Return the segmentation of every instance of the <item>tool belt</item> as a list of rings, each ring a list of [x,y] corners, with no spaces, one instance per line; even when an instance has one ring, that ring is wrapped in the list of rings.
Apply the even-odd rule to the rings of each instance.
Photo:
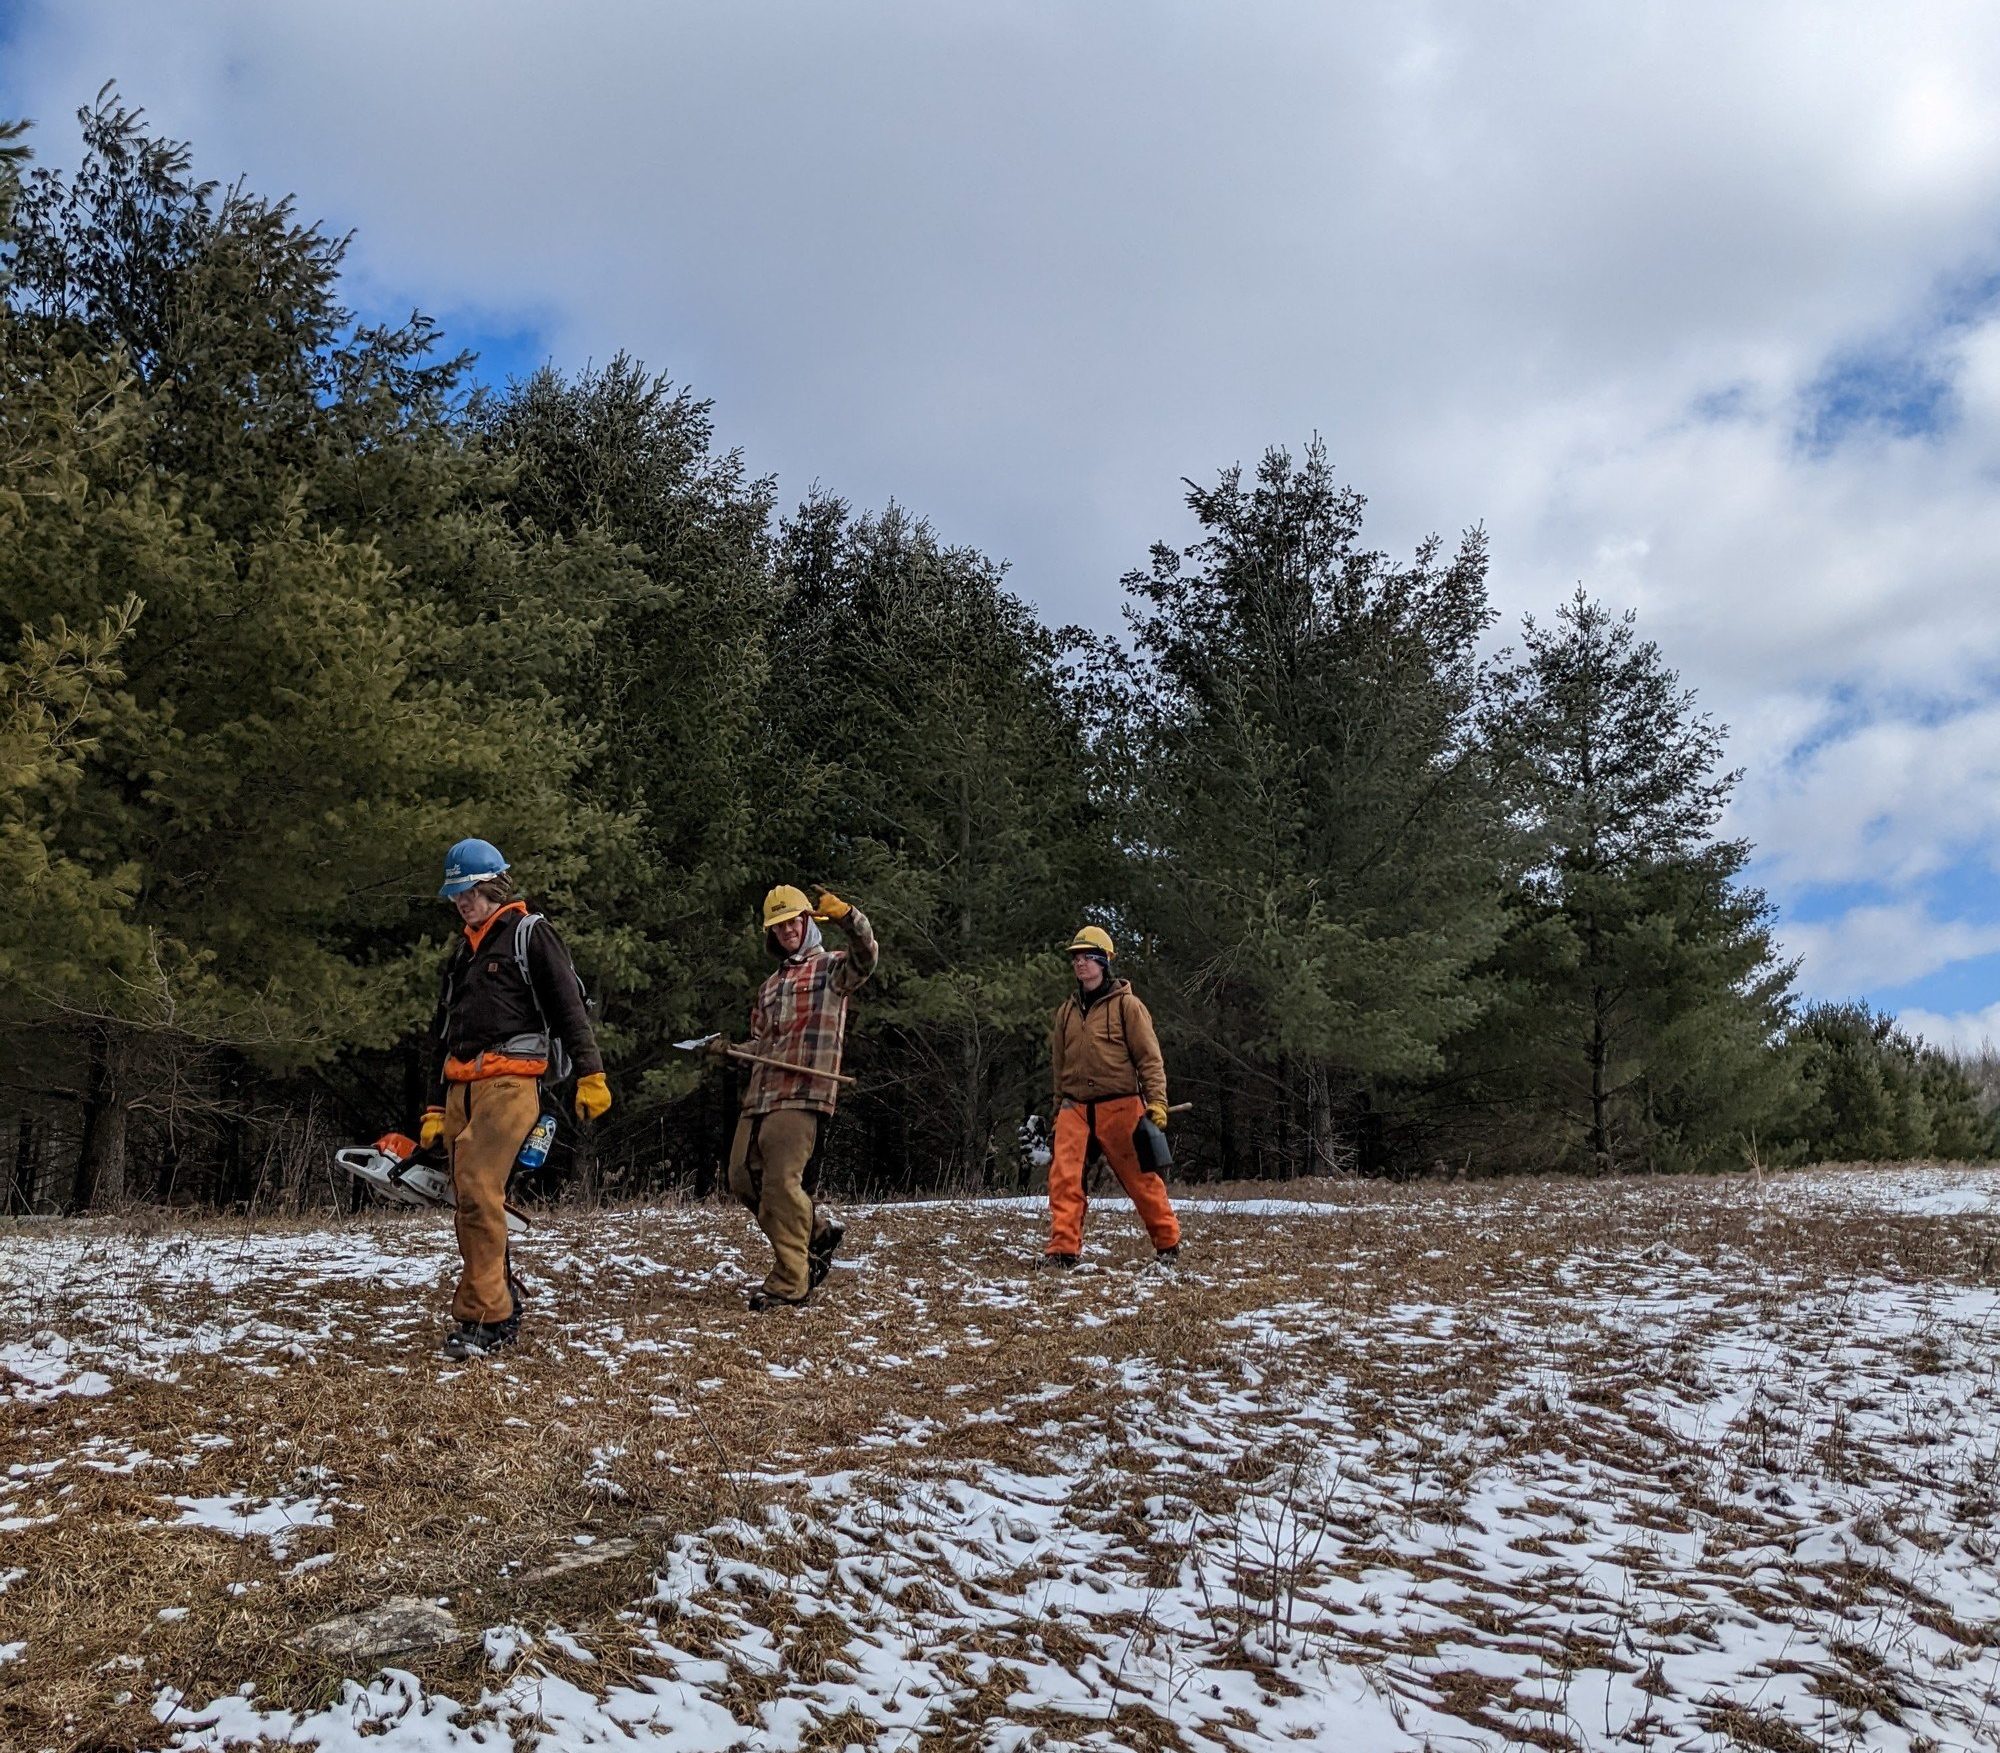
[[[443,1076],[448,1083],[469,1083],[502,1076],[519,1076],[540,1079],[549,1072],[551,1058],[551,1043],[548,1035],[541,1033],[516,1034],[494,1048],[483,1049],[471,1058],[453,1056],[446,1058]]]

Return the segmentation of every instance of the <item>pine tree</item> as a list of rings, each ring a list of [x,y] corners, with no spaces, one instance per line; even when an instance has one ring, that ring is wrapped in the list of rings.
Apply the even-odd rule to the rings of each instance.
[[[1436,1071],[1446,1042],[1478,1018],[1486,999],[1468,973],[1496,943],[1508,836],[1473,724],[1481,687],[1476,645],[1489,620],[1484,535],[1471,531],[1449,558],[1432,538],[1404,565],[1362,545],[1363,497],[1338,485],[1317,440],[1300,463],[1273,449],[1248,484],[1234,467],[1187,497],[1204,535],[1184,553],[1158,545],[1149,570],[1127,576],[1139,658],[1129,671],[1115,762],[1133,777],[1126,837],[1133,859],[1135,921],[1161,961],[1177,968],[1182,993],[1172,1032],[1215,1064],[1221,1126],[1234,1129],[1237,1105],[1276,1098],[1285,1114],[1303,1107],[1306,1150],[1285,1155],[1320,1169],[1352,1161],[1339,1116],[1349,1115],[1372,1150],[1368,1109],[1384,1085]]]
[[[1755,1126],[1781,1120],[1789,1074],[1775,1047],[1787,1013],[1791,968],[1777,957],[1766,898],[1740,881],[1749,847],[1712,835],[1738,774],[1721,770],[1722,732],[1695,704],[1653,642],[1639,639],[1633,616],[1615,617],[1579,589],[1550,628],[1528,620],[1524,656],[1500,681],[1488,721],[1539,854],[1513,896],[1511,933],[1497,964],[1506,988],[1486,1049],[1506,1065],[1556,1161],[1659,1166],[1716,1162],[1745,1147]]]

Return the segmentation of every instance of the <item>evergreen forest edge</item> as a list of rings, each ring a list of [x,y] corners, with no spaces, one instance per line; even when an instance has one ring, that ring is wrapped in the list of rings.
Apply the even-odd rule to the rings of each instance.
[[[344,241],[239,185],[212,185],[108,87],[82,115],[86,154],[72,176],[34,168],[21,125],[0,133],[0,876],[11,918],[0,938],[0,1210],[86,1209],[136,1199],[244,1207],[337,1197],[327,1152],[415,1118],[437,971],[454,921],[434,896],[441,851],[466,833],[498,841],[569,940],[596,998],[618,1106],[588,1140],[567,1132],[555,1184],[590,1194],[712,1188],[736,1093],[674,1040],[741,1024],[766,963],[753,909],[774,881],[823,881],[866,905],[885,945],[882,973],[856,1006],[848,1069],[860,1080],[827,1147],[833,1184],[881,1192],[1025,1187],[1033,1116],[1047,1113],[1045,1026],[1069,979],[1059,948],[1081,920],[1107,925],[1159,1023],[1178,1100],[1177,1157],[1194,1180],[1431,1172],[1709,1170],[1826,1159],[1991,1158],[2000,1079],[1855,1004],[1800,1005],[1744,844],[1718,830],[1732,784],[1721,733],[1651,641],[1580,588],[1496,657],[1483,530],[1395,557],[1368,547],[1363,501],[1314,442],[1184,486],[1194,541],[1156,547],[1125,579],[1127,636],[1044,626],[991,561],[896,505],[865,514],[819,491],[782,510],[775,482],[715,445],[708,403],[630,359],[485,389],[427,318],[369,325],[340,304]]]

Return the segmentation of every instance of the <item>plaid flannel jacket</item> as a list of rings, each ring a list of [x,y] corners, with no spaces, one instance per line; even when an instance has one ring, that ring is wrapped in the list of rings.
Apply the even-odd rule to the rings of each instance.
[[[792,1065],[837,1072],[840,1068],[848,999],[877,967],[878,945],[869,922],[857,907],[836,922],[850,940],[847,950],[828,952],[822,945],[789,958],[764,982],[751,1008],[749,1045],[754,1052]],[[833,1114],[840,1086],[830,1079],[756,1065],[744,1099],[744,1112],[759,1116],[784,1107]]]

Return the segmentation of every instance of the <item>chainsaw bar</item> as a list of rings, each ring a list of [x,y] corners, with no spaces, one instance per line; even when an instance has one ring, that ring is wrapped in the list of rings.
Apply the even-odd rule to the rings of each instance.
[[[372,1146],[337,1150],[333,1155],[337,1166],[393,1202],[407,1206],[453,1209],[456,1203],[449,1175],[442,1168],[414,1159],[399,1159]],[[531,1226],[526,1216],[510,1204],[505,1207],[509,1234],[524,1234]]]

